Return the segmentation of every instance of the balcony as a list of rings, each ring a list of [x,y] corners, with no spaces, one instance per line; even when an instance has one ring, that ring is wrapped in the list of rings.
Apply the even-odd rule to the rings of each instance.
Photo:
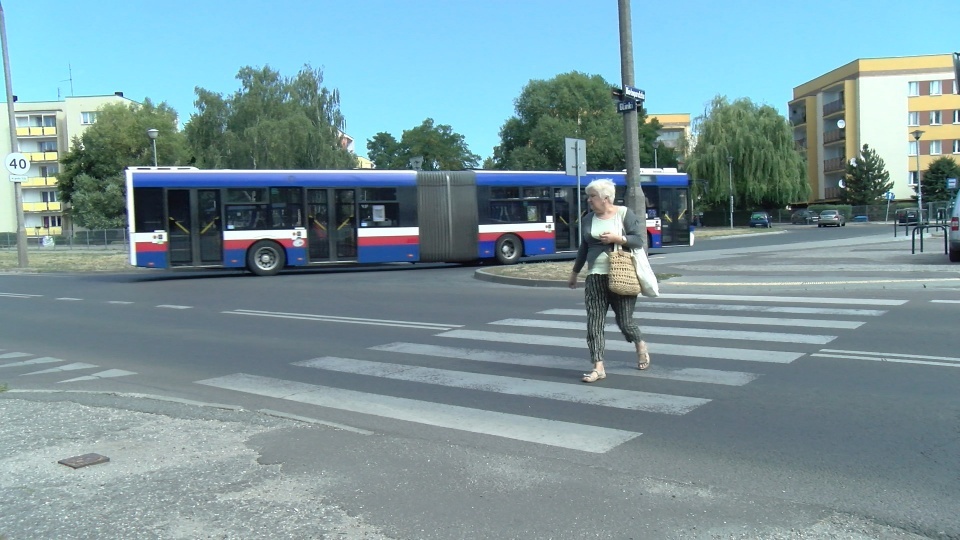
[[[841,157],[832,158],[824,160],[823,170],[825,173],[844,169],[846,164],[845,156],[839,156]]]
[[[61,202],[23,202],[23,208],[24,212],[61,212]]]
[[[795,143],[795,147],[798,151],[805,152],[807,149],[807,139],[805,138],[799,138],[801,139],[797,139],[793,142]]]
[[[38,237],[47,236],[62,236],[62,227],[48,227],[26,226],[25,229],[28,236]]]
[[[28,177],[26,181],[21,183],[23,188],[36,188],[57,186],[58,182],[57,177],[53,176],[46,177]]]
[[[51,152],[24,152],[24,154],[31,163],[58,161],[58,151],[53,151]]]
[[[17,127],[16,130],[17,137],[43,137],[56,136],[57,132],[56,127]]]
[[[829,131],[823,133],[824,140],[824,144],[840,141],[845,139],[845,129],[837,129]]]
[[[844,101],[841,99],[839,99],[826,104],[822,107],[822,113],[825,118],[830,115],[844,110]]]

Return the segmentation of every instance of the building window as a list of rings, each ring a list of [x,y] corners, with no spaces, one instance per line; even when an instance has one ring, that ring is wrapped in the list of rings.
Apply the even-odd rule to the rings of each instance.
[[[56,176],[58,172],[58,165],[40,165],[39,168],[40,176],[45,178],[52,176]]]
[[[909,171],[908,174],[908,178],[907,180],[908,186],[912,187],[917,185],[917,176],[918,172],[916,171]]]
[[[908,82],[908,96],[919,96],[919,82],[915,81],[910,81],[912,82]]]
[[[942,122],[942,116],[941,111],[929,111],[929,125],[940,125]]]
[[[908,126],[919,126],[919,112],[913,111],[908,113]]]
[[[58,201],[57,195],[57,191],[43,191],[41,194],[42,198],[42,202],[49,203]]]
[[[43,216],[42,219],[44,228],[57,227],[61,227],[62,223],[61,216]]]
[[[95,123],[97,116],[97,112],[81,112],[81,124],[85,125],[89,125]]]
[[[918,155],[918,141],[911,141],[907,144],[909,144],[908,149],[908,155],[910,156],[914,156]]]
[[[40,152],[57,152],[57,141],[40,141],[38,145]]]
[[[929,95],[941,95],[942,93],[941,80],[935,80],[933,81],[929,81]]]
[[[941,155],[941,140],[934,140],[930,141],[929,148],[929,155]]]
[[[960,139],[953,141],[953,145],[952,152],[955,154],[960,154]]]
[[[956,124],[960,124],[960,109],[953,111],[953,123]]]

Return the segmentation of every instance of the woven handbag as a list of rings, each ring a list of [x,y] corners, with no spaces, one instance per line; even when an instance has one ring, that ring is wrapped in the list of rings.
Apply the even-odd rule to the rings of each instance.
[[[623,296],[637,296],[641,293],[641,288],[637,273],[637,271],[633,253],[628,250],[623,250],[620,245],[616,245],[613,251],[608,253],[609,263],[609,288],[611,292]]]

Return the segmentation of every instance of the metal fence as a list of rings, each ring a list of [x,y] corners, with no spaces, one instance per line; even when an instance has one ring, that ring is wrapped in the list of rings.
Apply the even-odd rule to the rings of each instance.
[[[61,235],[27,236],[27,249],[55,250],[86,249],[121,250],[127,250],[129,244],[128,231],[124,229],[108,229],[104,230],[83,230]],[[17,232],[0,232],[0,248],[17,248]]]

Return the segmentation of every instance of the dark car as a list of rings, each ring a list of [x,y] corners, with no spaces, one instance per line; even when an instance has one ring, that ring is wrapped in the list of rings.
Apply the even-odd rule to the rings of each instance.
[[[750,227],[759,227],[772,228],[772,219],[770,215],[765,212],[753,212],[750,217],[749,224]]]
[[[799,210],[791,215],[791,224],[811,224],[819,222],[819,215],[811,210],[803,209],[804,210]]]

